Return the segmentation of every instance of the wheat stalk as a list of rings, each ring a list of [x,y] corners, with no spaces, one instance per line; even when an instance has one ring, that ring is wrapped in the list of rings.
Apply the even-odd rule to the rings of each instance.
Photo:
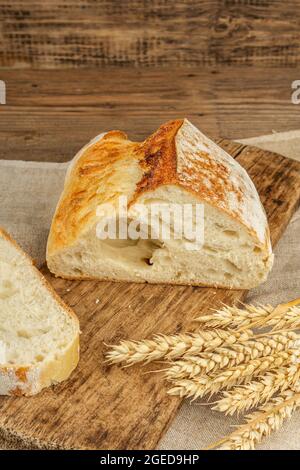
[[[216,310],[212,313],[208,315],[201,316],[194,319],[195,321],[200,323],[202,327],[209,328],[226,328],[230,326],[232,328],[239,328],[246,327],[259,319],[267,317],[274,309],[271,305],[260,306],[256,306],[249,304],[244,306],[244,308],[240,308],[236,306],[225,306],[221,309]]]
[[[276,397],[271,399],[268,403],[261,407],[255,412],[246,416],[246,423],[238,428],[231,434],[209,448],[219,448],[219,450],[253,450],[258,443],[260,443],[263,438],[270,435],[274,431],[278,430],[282,425],[284,420],[291,417],[292,413],[300,406],[300,393],[295,393],[291,390],[286,390]]]
[[[166,371],[166,378],[171,379],[191,378],[201,374],[207,374],[223,368],[231,368],[244,362],[266,356],[289,349],[294,347],[298,337],[297,333],[289,332],[274,335],[270,338],[266,337],[259,340],[249,340],[242,343],[237,343],[233,344],[229,347],[221,347],[217,348],[212,352],[201,352],[197,355],[189,355],[185,354],[181,359],[171,363],[170,367]]]
[[[235,385],[251,381],[253,377],[256,377],[264,372],[276,369],[284,365],[291,364],[293,357],[299,352],[291,350],[289,351],[283,351],[273,355],[259,358],[229,369],[222,371],[218,374],[214,375],[209,375],[197,376],[190,379],[178,379],[173,376],[172,381],[175,385],[167,392],[171,395],[178,395],[181,397],[193,398],[194,400],[208,394],[213,395],[223,389],[229,389]]]
[[[237,387],[230,391],[223,392],[223,398],[217,401],[215,406],[211,409],[223,412],[227,415],[231,415],[247,411],[252,408],[255,408],[258,404],[263,404],[270,400],[273,396],[279,392],[281,393],[288,388],[296,389],[299,387],[300,371],[299,365],[293,365],[289,367],[282,367],[277,369],[273,372],[268,372],[257,380],[243,386]]]
[[[163,358],[168,359],[174,359],[182,356],[185,354],[197,354],[203,351],[212,351],[216,348],[224,345],[228,346],[237,342],[247,341],[254,334],[250,331],[246,330],[240,333],[222,330],[216,330],[212,331],[205,331],[196,333],[173,335],[169,336],[163,335],[156,335],[152,340],[132,341],[121,341],[119,345],[112,346],[106,357],[110,363],[116,363],[125,362],[129,365],[145,361],[147,363]]]
[[[173,335],[155,335],[153,339],[140,341],[122,341],[108,352],[107,358],[110,363],[124,362],[130,365],[143,361],[147,363],[162,359],[168,362],[168,367],[165,371],[166,378],[173,384],[168,394],[196,399],[208,394],[212,395],[223,390],[222,398],[213,404],[213,409],[232,415],[260,406],[256,412],[246,416],[246,423],[213,447],[232,450],[253,449],[261,439],[280,427],[286,417],[290,416],[293,411],[300,406],[300,371],[299,358],[300,352],[297,344],[299,337],[293,330],[300,329],[300,298],[286,304],[280,304],[275,308],[270,305],[246,305],[242,308],[225,306],[223,309],[197,319],[204,330],[193,333]],[[269,331],[254,335],[253,328],[269,327]]]
[[[271,326],[273,327],[273,331],[277,330],[284,328],[290,328],[295,330],[299,328],[300,326],[300,307],[298,306],[293,306],[281,317],[283,318],[276,317],[278,318],[270,318],[267,322],[267,326]]]
[[[250,304],[248,305],[243,305],[243,309],[236,306],[226,306],[222,309],[217,310],[212,313],[213,314],[201,316],[194,320],[200,323],[207,328],[226,328],[228,327],[241,329],[246,328],[271,327],[275,330],[286,328],[296,329],[300,327],[300,299],[295,300],[285,304],[280,304],[275,308],[270,305],[261,305],[255,306]]]

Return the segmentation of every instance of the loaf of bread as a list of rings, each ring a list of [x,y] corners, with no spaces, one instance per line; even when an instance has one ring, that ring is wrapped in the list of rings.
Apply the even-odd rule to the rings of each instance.
[[[34,395],[42,389],[58,382],[66,380],[77,365],[79,358],[79,322],[74,313],[64,304],[41,274],[34,266],[32,261],[10,237],[7,233],[0,229],[0,395]]]
[[[245,289],[256,286],[265,280],[272,266],[273,258],[267,219],[256,188],[245,170],[227,153],[203,134],[187,120],[176,120],[162,125],[157,131],[142,143],[131,142],[123,132],[113,131],[100,135],[77,154],[70,167],[66,177],[65,186],[54,216],[47,246],[47,261],[50,271],[56,275],[69,279],[91,279],[159,283],[165,283]],[[199,244],[191,237],[164,237],[162,229],[159,233],[152,230],[150,217],[146,223],[137,207],[141,206],[150,210],[155,206],[169,206],[173,204],[182,207],[202,207],[204,211],[203,242]],[[128,223],[144,224],[140,237],[130,236],[126,239],[100,236],[97,227],[112,216],[109,212],[116,214],[120,218],[125,217],[120,211],[120,196],[126,197]],[[178,232],[175,219],[161,221],[173,234]],[[193,212],[192,222],[195,226],[195,217]],[[99,206],[109,208],[99,211]]]

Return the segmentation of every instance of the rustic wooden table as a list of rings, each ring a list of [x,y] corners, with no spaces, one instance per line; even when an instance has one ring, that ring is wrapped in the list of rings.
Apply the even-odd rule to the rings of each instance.
[[[95,71],[2,71],[1,78],[7,83],[7,105],[0,107],[0,158],[53,161],[69,160],[80,146],[101,131],[116,128],[126,129],[133,138],[142,139],[166,120],[185,115],[212,137],[236,138],[298,128],[300,107],[291,103],[291,82],[298,77],[295,69],[278,70],[228,69],[211,69],[204,71],[193,69],[162,69],[158,70],[114,68]],[[103,345],[116,343],[123,337],[147,338],[154,332],[168,333],[189,330],[192,318],[221,302],[229,304],[243,296],[243,292],[183,287],[121,285],[105,283],[68,283],[47,276],[58,292],[74,309],[79,316],[83,333],[81,338],[82,358],[79,367],[70,380],[52,393],[48,390],[31,401],[1,399],[0,431],[15,433],[21,438],[18,444],[39,442],[49,447],[57,442],[64,447],[112,449],[154,448],[176,412],[181,400],[168,397],[158,374],[141,374],[138,370],[111,368],[103,361],[105,349]],[[292,161],[286,162],[280,157],[260,151],[241,150],[241,146],[227,143],[228,150],[233,154],[239,154],[238,159],[249,172],[258,188],[268,214],[273,242],[278,240],[299,200],[299,165]],[[86,406],[82,407],[82,396],[86,397]]]
[[[2,69],[0,78],[7,83],[7,104],[0,107],[0,158],[45,161],[68,161],[82,145],[95,135],[105,130],[124,129],[132,139],[142,139],[166,120],[181,117],[187,117],[211,137],[236,139],[279,131],[300,128],[300,105],[293,105],[291,101],[291,83],[300,77],[300,68],[290,68],[222,67],[218,66],[204,70],[200,68],[136,68],[116,67],[88,70],[22,70]]]
[[[7,88],[7,104],[0,107],[0,159],[9,159],[62,162],[70,160],[81,146],[97,134],[106,130],[124,129],[132,139],[143,139],[164,122],[170,119],[186,117],[212,138],[236,139],[300,128],[300,106],[291,103],[292,81],[300,79],[300,0],[277,1],[219,0],[198,2],[194,0],[175,0],[171,3],[164,0],[139,1],[133,0],[112,1],[108,0],[45,0],[41,2],[26,0],[0,1],[0,79],[5,81]],[[36,416],[30,411],[21,428],[18,420],[23,414],[11,410],[20,437],[37,426],[42,433],[44,427],[37,424],[50,413],[49,427],[53,421],[50,408],[44,410],[45,417],[37,408]],[[135,432],[128,434],[127,446],[137,444],[139,429],[135,425]],[[107,439],[124,448],[117,421],[117,441],[108,432]],[[163,420],[156,419],[156,426],[165,426],[170,417],[163,405]],[[291,183],[289,188],[293,197],[287,199],[287,204],[292,205],[298,186]],[[272,215],[274,232],[277,239],[282,226]],[[288,210],[279,205],[283,220],[289,216]],[[149,409],[154,417],[158,410],[150,402]],[[155,433],[155,426],[147,426],[146,434]],[[278,204],[281,200],[274,191],[270,195]],[[6,416],[2,413],[2,424],[7,425]],[[263,159],[258,157],[257,166],[263,164]],[[70,439],[68,433],[62,433],[64,439]],[[146,301],[153,302],[151,296],[145,296]],[[137,420],[143,421],[142,410]],[[8,445],[0,439],[0,447]],[[165,400],[165,393],[160,393],[161,400]],[[52,412],[58,404],[54,399]],[[276,164],[276,158],[272,157],[272,165]],[[267,184],[265,179],[257,183]],[[96,433],[100,437],[101,426]],[[156,441],[152,434],[152,444]]]

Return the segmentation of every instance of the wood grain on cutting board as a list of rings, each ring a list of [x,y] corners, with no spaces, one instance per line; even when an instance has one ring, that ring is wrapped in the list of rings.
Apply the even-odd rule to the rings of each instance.
[[[123,338],[141,339],[155,333],[172,333],[192,329],[192,319],[209,308],[219,306],[221,302],[231,304],[244,298],[246,291],[239,291],[190,287],[83,281],[67,281],[54,278],[45,270],[48,279],[63,298],[76,311],[81,323],[81,358],[78,368],[72,375],[69,381],[44,391],[40,395],[30,398],[0,397],[0,436],[5,437],[6,441],[18,442],[20,447],[96,449],[150,449],[155,447],[170,423],[181,403],[181,399],[166,395],[167,388],[160,374],[144,373],[159,368],[153,364],[143,367],[122,368],[118,366],[110,366],[104,362],[105,343],[112,344]],[[223,140],[222,145],[247,169],[259,192],[269,219],[272,240],[274,244],[278,241],[300,200],[300,163],[269,152]]]

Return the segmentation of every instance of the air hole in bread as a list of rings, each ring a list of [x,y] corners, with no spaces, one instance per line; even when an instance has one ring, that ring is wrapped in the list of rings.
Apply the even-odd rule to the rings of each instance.
[[[203,248],[204,251],[210,253],[217,253],[218,251],[217,249],[207,245],[204,245]]]
[[[216,274],[217,272],[217,270],[212,268],[208,268],[207,271],[208,274]]]
[[[9,280],[4,279],[0,284],[0,299],[6,299],[10,297],[16,293],[17,291],[14,286],[12,282]]]
[[[29,339],[33,336],[32,335],[29,331],[25,330],[19,330],[17,333],[18,337],[23,338]]]
[[[224,263],[228,269],[229,271],[233,271],[233,273],[240,272],[241,270],[236,264],[229,260],[225,260]]]
[[[117,239],[107,239],[103,240],[99,239],[97,241],[97,247],[101,256],[105,255],[112,258],[111,259],[115,262],[130,264],[133,267],[138,267],[140,268],[153,265],[153,256],[156,250],[161,249],[164,245],[164,243],[157,239],[145,238],[138,238],[135,240],[128,238],[124,240],[124,239],[115,238]]]
[[[225,278],[228,279],[232,279],[233,278],[233,274],[228,272],[225,272],[224,275]]]
[[[253,252],[258,253],[262,252],[262,251],[261,247],[257,246],[255,246],[253,250]]]
[[[74,252],[74,257],[75,261],[80,262],[78,263],[82,262],[82,254],[78,252],[76,252],[75,254]]]
[[[35,361],[38,362],[42,362],[45,358],[45,356],[41,354],[39,354],[35,356]]]
[[[127,238],[129,239],[124,240],[116,238],[117,239],[108,239],[102,240],[102,243],[112,247],[115,248],[122,249],[120,248],[125,248],[133,246],[136,246],[138,242],[138,240],[134,240]]]
[[[5,288],[9,289],[13,288],[13,285],[11,281],[7,280],[3,280],[2,282],[2,286]]]
[[[83,274],[82,270],[78,268],[74,268],[73,271],[76,275],[83,276]]]
[[[49,328],[42,328],[44,329],[40,329],[39,332],[41,335],[44,335],[50,332],[52,330]]]
[[[239,234],[236,231],[232,230],[224,230],[223,233],[226,236],[232,238],[239,238]]]

